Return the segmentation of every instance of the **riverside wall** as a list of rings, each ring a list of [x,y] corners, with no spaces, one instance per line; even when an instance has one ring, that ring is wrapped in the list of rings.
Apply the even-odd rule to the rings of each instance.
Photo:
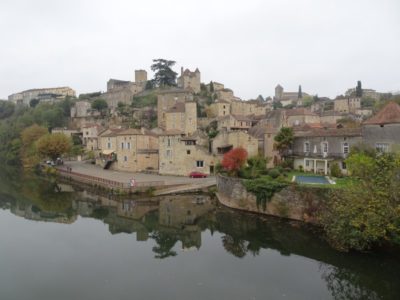
[[[285,218],[311,223],[318,224],[318,214],[324,209],[326,201],[329,199],[330,189],[311,187],[306,187],[294,185],[290,185],[280,191],[275,193],[272,198],[268,201],[264,210],[261,205],[257,206],[256,195],[247,191],[245,186],[242,184],[243,179],[217,175],[217,196],[220,203],[228,207],[245,211]]]

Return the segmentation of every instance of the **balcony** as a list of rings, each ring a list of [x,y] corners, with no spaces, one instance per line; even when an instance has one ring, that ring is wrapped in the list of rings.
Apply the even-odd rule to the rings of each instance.
[[[321,152],[313,153],[315,152],[294,151],[289,151],[289,155],[295,157],[300,157],[319,158],[328,158],[335,159],[333,158],[345,159],[347,158],[349,154],[347,153],[341,153],[329,152],[325,153]]]

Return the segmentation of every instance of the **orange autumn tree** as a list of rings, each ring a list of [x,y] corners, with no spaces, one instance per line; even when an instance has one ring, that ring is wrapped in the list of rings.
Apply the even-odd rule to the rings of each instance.
[[[236,177],[239,171],[246,162],[247,160],[248,155],[247,151],[243,148],[242,147],[238,147],[238,148],[231,149],[230,151],[224,154],[223,159],[221,163],[222,167],[232,175]]]

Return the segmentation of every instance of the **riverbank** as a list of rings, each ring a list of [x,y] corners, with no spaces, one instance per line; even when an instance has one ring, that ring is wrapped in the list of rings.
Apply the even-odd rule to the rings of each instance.
[[[294,185],[290,185],[275,193],[272,198],[267,200],[264,207],[257,200],[257,196],[253,193],[248,191],[243,183],[243,179],[219,175],[216,177],[217,185],[217,191],[216,195],[220,203],[227,207],[249,212],[295,220],[309,223],[318,224],[318,215],[325,206],[326,201],[329,197],[330,190],[326,188],[312,187]]]
[[[126,194],[152,190],[155,195],[160,195],[200,191],[216,185],[216,177],[200,178],[194,178],[175,176],[140,173],[135,173],[110,170],[105,170],[98,166],[81,162],[67,162],[62,166],[57,167],[59,176],[75,181],[79,183],[83,183],[108,189],[116,190]]]

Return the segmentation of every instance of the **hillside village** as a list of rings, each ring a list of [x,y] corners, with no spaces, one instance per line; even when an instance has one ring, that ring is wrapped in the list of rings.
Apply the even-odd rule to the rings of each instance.
[[[304,93],[300,85],[297,91],[288,92],[278,83],[273,96],[265,98],[260,95],[254,99],[243,100],[236,96],[233,90],[216,81],[205,83],[201,81],[200,69],[191,70],[182,68],[171,86],[155,84],[145,70],[135,70],[134,81],[114,79],[108,80],[106,91],[82,94],[77,97],[75,91],[68,87],[29,90],[10,95],[8,99],[18,105],[33,106],[39,103],[55,103],[64,99],[73,100],[68,128],[52,128],[53,133],[60,132],[79,140],[85,150],[84,158],[89,159],[105,169],[132,172],[147,172],[169,175],[186,176],[194,170],[208,175],[216,172],[223,155],[233,148],[240,147],[246,149],[249,157],[260,155],[268,159],[268,168],[281,164],[281,154],[276,148],[274,138],[284,126],[294,129],[294,143],[288,154],[294,168],[329,175],[331,163],[337,162],[343,174],[347,172],[345,159],[353,146],[363,142],[382,151],[391,151],[400,141],[400,105],[390,100],[393,96],[370,89],[363,89],[360,82],[334,99]]]

